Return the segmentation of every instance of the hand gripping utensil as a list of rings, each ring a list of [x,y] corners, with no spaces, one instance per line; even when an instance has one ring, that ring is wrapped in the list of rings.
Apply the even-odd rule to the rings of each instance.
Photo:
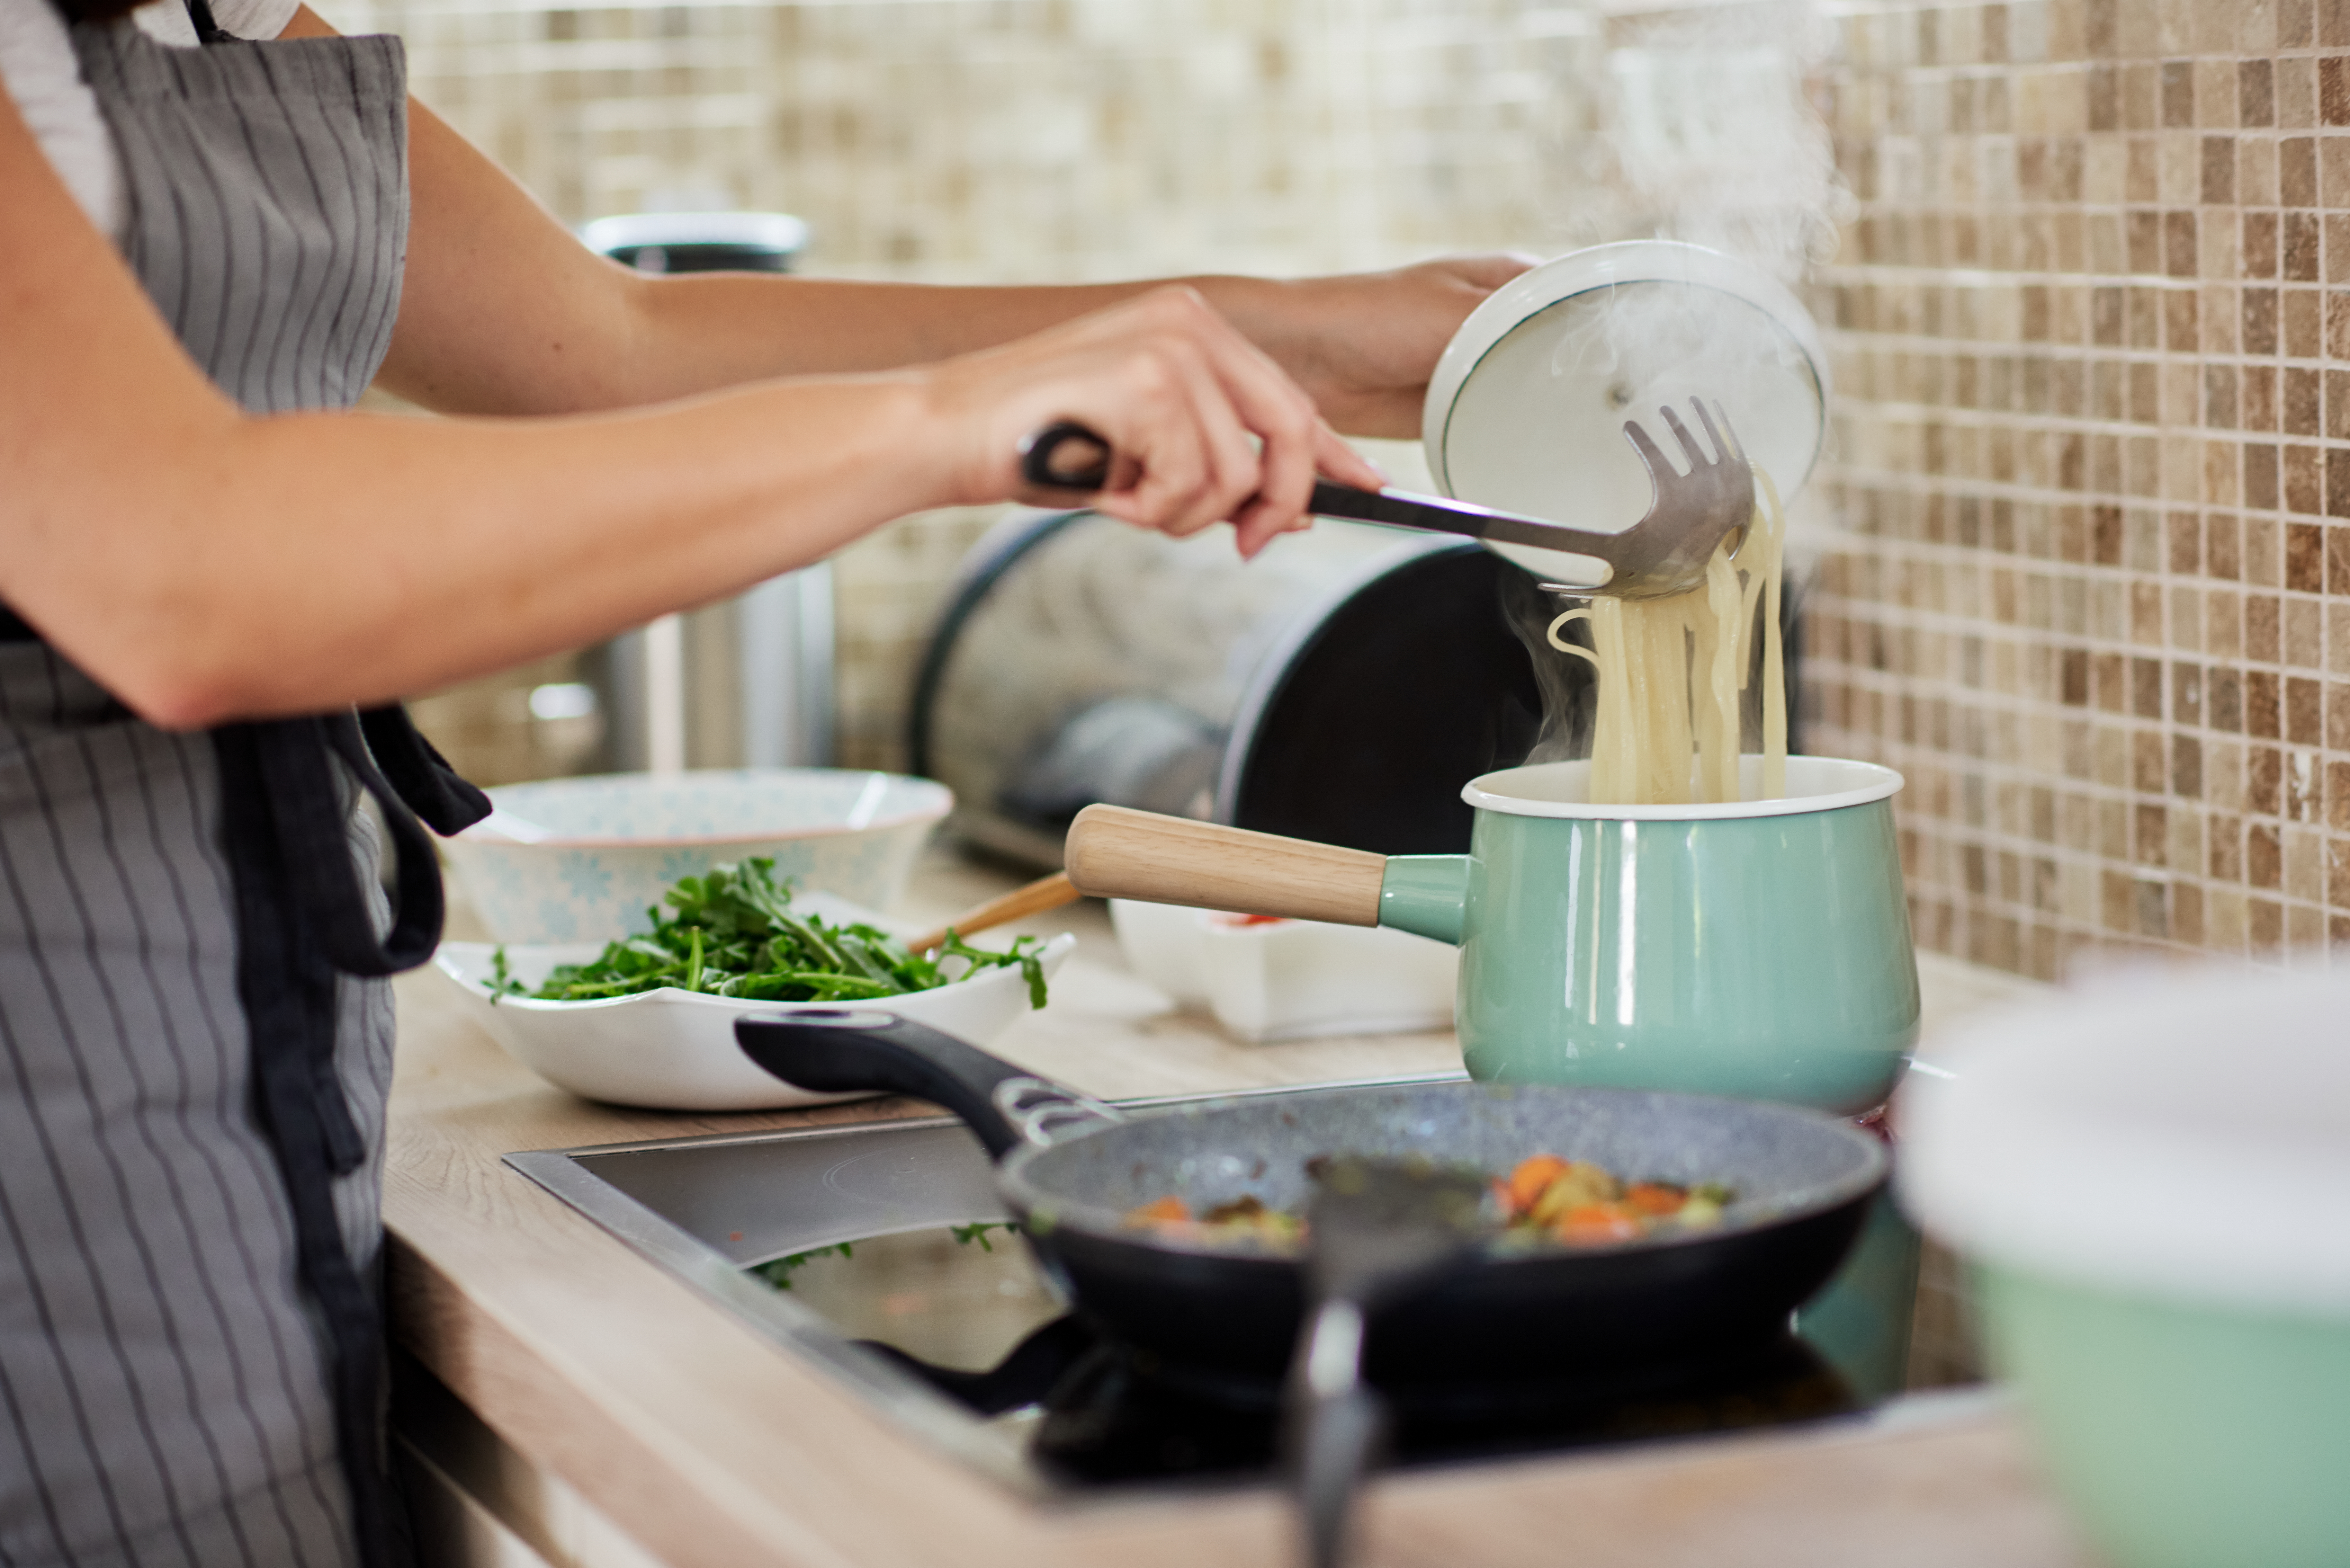
[[[1306,1311],[1289,1380],[1289,1438],[1306,1568],[1339,1568],[1348,1555],[1355,1500],[1382,1446],[1387,1422],[1381,1400],[1360,1376],[1369,1314],[1432,1286],[1476,1248],[1487,1228],[1481,1222],[1486,1184],[1470,1172],[1439,1167],[1422,1159],[1377,1159],[1339,1156],[1308,1166],[1317,1184],[1307,1213]]]
[[[1499,546],[1541,551],[1559,559],[1519,564],[1581,588],[1631,598],[1669,597],[1698,588],[1720,543],[1749,523],[1753,504],[1752,468],[1718,402],[1711,412],[1700,399],[1690,404],[1714,449],[1710,455],[1670,405],[1659,410],[1690,466],[1684,475],[1637,421],[1626,421],[1623,431],[1648,471],[1655,496],[1641,520],[1619,533],[1590,532],[1554,522],[1389,488],[1373,492],[1317,479],[1307,510],[1315,514],[1462,535]],[[1034,434],[1022,446],[1022,476],[1035,487],[1093,493],[1107,484],[1114,454],[1108,443],[1083,424],[1062,421]]]

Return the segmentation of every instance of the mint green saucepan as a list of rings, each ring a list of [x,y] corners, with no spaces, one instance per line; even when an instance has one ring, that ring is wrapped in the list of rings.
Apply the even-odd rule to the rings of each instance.
[[[1901,775],[1868,763],[1798,756],[1788,760],[1787,798],[1715,805],[1639,806],[1587,804],[1585,763],[1538,764],[1484,774],[1463,790],[1476,815],[1469,856],[1390,857],[1103,805],[1080,813],[1066,841],[1070,877],[1087,894],[1402,929],[1459,944],[1463,951],[1455,1013],[1468,1070],[1477,1080],[1613,1085],[1782,1100],[1848,1114],[1881,1104],[1899,1075],[1920,1016],[1918,983],[1890,805]],[[1759,759],[1747,758],[1749,794],[1759,782]]]

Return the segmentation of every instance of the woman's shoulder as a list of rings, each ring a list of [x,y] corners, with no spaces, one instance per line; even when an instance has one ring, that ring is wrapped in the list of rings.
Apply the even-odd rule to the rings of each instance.
[[[20,61],[49,67],[63,67],[69,76],[77,74],[65,23],[49,0],[0,0],[0,64],[5,67],[12,94],[21,99],[26,95],[16,87]]]
[[[33,136],[82,207],[103,232],[112,235],[120,233],[124,207],[120,174],[101,112],[84,81],[66,26],[48,0],[0,0],[0,80]]]

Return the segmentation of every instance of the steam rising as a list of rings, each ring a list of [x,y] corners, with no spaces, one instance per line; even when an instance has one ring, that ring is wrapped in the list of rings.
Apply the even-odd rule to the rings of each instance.
[[[1607,238],[1662,237],[1690,241],[1739,255],[1792,285],[1835,252],[1837,224],[1849,213],[1851,201],[1836,172],[1828,130],[1809,96],[1809,79],[1833,44],[1833,31],[1807,0],[1783,0],[1611,18],[1596,107],[1598,134],[1590,163]]]
[[[1835,170],[1829,132],[1809,94],[1809,79],[1834,42],[1833,31],[1808,0],[1778,0],[1608,17],[1571,225],[1579,243],[1647,237],[1684,240],[1738,255],[1794,286],[1831,256],[1852,202]],[[1740,313],[1690,308],[1690,289],[1661,287],[1603,290],[1556,344],[1554,373],[1576,379],[1601,374],[1623,417],[1641,417],[1659,437],[1654,404],[1691,393],[1735,399],[1735,388],[1692,379],[1700,363],[1719,381],[1724,363],[1785,374],[1794,345]],[[1528,582],[1506,588],[1504,612],[1529,653],[1544,703],[1542,732],[1529,762],[1587,756],[1596,706],[1588,663],[1548,647],[1543,631],[1560,606]],[[1786,593],[1791,616],[1805,575],[1799,552],[1788,560]],[[1760,683],[1749,685],[1748,742],[1756,738]],[[1628,516],[1586,519],[1592,526],[1622,527]],[[1791,518],[1791,545],[1801,550],[1801,514]],[[1751,451],[1758,432],[1741,429]]]

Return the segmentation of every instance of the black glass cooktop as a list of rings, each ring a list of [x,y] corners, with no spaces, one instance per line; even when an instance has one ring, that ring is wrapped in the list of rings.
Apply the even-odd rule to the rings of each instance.
[[[509,1156],[514,1166],[789,1350],[812,1359],[926,1438],[1016,1486],[1045,1494],[1125,1485],[1248,1483],[1278,1472],[1282,1421],[1280,1389],[1135,1360],[1069,1313],[1003,1219],[983,1151],[958,1124],[924,1120]],[[1390,1391],[1390,1461],[1410,1467],[1621,1445],[1856,1416],[1866,1404],[1829,1366],[1793,1334],[1762,1345],[1697,1346],[1664,1364],[1620,1365],[1596,1345],[1587,1364],[1565,1382]]]
[[[1252,1480],[1275,1475],[1282,1462],[1283,1407],[1278,1389],[1234,1386],[1140,1365],[1072,1314],[1038,1328],[997,1367],[980,1373],[933,1366],[882,1341],[863,1343],[979,1417],[1024,1417],[1029,1458],[1058,1483],[1089,1485],[1179,1479]],[[1599,1368],[1571,1382],[1390,1394],[1388,1462],[1406,1466],[1499,1458],[1789,1424],[1854,1413],[1861,1407],[1848,1385],[1811,1349],[1791,1334],[1737,1353],[1634,1369]]]

